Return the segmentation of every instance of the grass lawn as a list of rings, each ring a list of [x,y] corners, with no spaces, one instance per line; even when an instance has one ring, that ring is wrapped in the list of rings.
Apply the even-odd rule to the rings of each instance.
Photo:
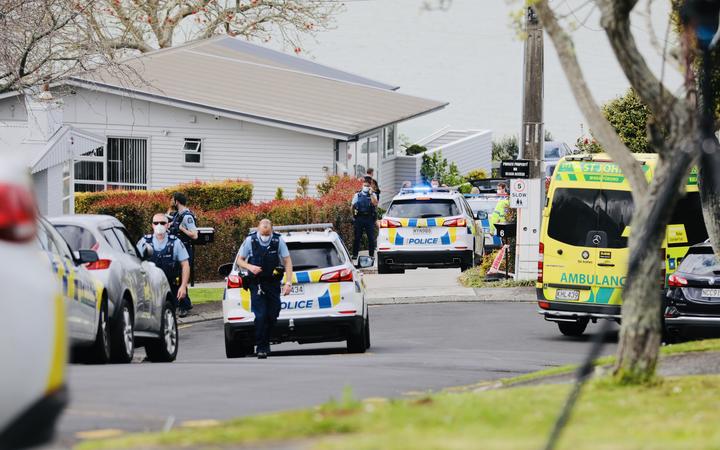
[[[192,286],[189,290],[189,294],[193,304],[200,304],[217,301],[221,301],[223,294],[223,288],[193,288]]]
[[[258,416],[231,421],[215,427],[179,429],[169,433],[143,434],[105,441],[87,441],[77,448],[85,450],[111,448],[209,446],[228,444],[253,444],[265,441],[312,439],[310,447],[320,449],[399,449],[418,448],[487,449],[540,449],[568,391],[569,385],[542,385],[475,392],[434,394],[415,399],[358,402],[348,399],[311,409]],[[667,378],[651,386],[637,387],[619,386],[596,381],[589,384],[583,394],[561,441],[560,449],[626,449],[649,448],[676,449],[717,449],[720,442],[720,409],[716,406],[720,393],[720,375]]]
[[[471,288],[484,288],[499,287],[503,288],[510,287],[535,287],[535,280],[520,280],[518,281],[510,279],[493,282],[486,282],[484,268],[480,266],[476,266],[476,267],[469,269],[461,274],[458,279],[463,286]]]

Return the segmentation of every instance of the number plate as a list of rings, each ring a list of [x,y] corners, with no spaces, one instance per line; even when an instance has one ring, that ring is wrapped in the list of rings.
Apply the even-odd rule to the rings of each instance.
[[[702,289],[701,294],[702,297],[711,297],[716,298],[720,297],[720,289]]]
[[[556,300],[578,300],[579,298],[579,291],[575,290],[563,289],[558,289],[556,292]]]
[[[413,231],[414,234],[431,234],[432,230],[429,228],[414,228]]]
[[[304,295],[304,287],[303,285],[299,285],[295,284],[297,285],[292,285],[290,295]]]

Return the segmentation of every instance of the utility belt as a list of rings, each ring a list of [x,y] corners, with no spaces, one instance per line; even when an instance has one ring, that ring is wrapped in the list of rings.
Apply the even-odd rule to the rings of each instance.
[[[376,215],[372,213],[374,212],[363,212],[363,213],[356,211],[355,213],[355,217],[373,217]]]
[[[285,271],[283,267],[278,267],[273,271],[272,275],[261,275],[259,276],[255,275],[251,272],[249,272],[245,275],[241,276],[242,281],[242,285],[244,289],[249,289],[256,288],[259,286],[280,283],[284,277]]]

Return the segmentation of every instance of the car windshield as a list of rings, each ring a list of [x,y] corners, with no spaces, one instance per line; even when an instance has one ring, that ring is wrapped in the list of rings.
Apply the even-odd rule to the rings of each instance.
[[[623,236],[624,229],[630,224],[633,211],[632,197],[630,191],[566,188],[556,189],[553,199],[548,228],[548,235],[552,238],[567,244],[577,246],[594,246],[602,248],[622,248],[627,246],[627,238]]]
[[[307,270],[337,266],[344,264],[344,259],[338,251],[336,247],[330,242],[289,242],[287,243],[294,269],[299,270]]]
[[[460,214],[460,210],[453,199],[429,199],[425,200],[415,199],[409,199],[407,200],[397,200],[392,202],[387,212],[387,216],[399,218],[429,218],[455,216]]]
[[[56,225],[55,227],[74,251],[89,249],[97,250],[98,244],[91,232],[82,227],[71,225]]]
[[[690,192],[679,200],[675,208],[669,224],[683,224],[687,238],[687,242],[670,243],[669,247],[694,245],[703,242],[709,237],[703,220],[700,196],[698,192]]]
[[[713,253],[711,248],[705,247],[704,248],[693,250],[686,255],[679,268],[680,271],[690,274],[703,275],[715,275],[720,274],[720,261],[717,256]]]
[[[560,147],[556,145],[552,145],[550,146],[546,146],[544,150],[544,158],[547,159],[559,159],[561,155],[560,154]]]

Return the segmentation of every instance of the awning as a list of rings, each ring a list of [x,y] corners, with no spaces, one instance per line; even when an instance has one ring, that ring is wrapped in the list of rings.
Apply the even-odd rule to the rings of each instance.
[[[98,136],[85,131],[76,129],[70,125],[65,125],[58,130],[29,165],[33,174],[73,159],[90,152],[100,147],[104,147],[106,142],[104,137]]]

